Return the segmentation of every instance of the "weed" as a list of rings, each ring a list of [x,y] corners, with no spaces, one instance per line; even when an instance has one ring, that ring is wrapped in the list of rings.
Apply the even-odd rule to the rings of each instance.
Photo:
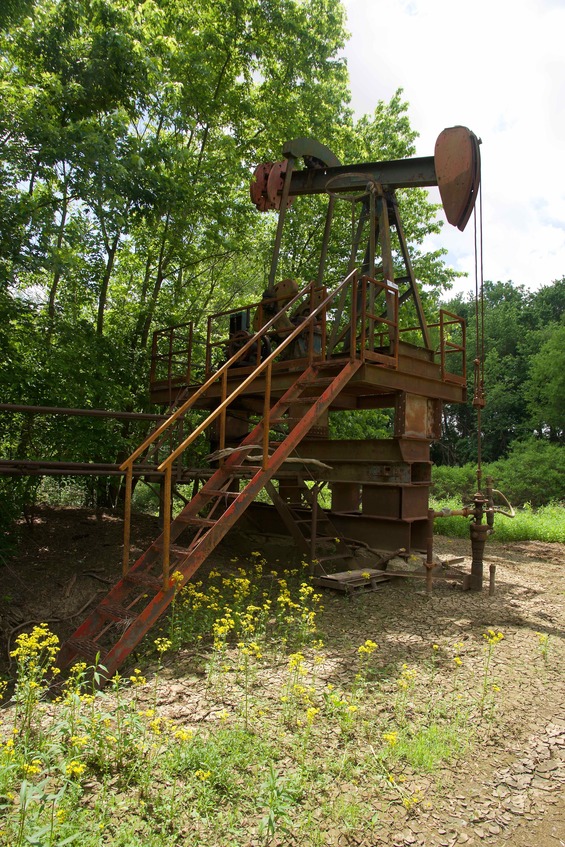
[[[277,834],[289,835],[292,822],[291,814],[295,801],[293,796],[285,780],[279,776],[274,767],[273,762],[270,762],[267,777],[261,786],[258,800],[260,806],[267,811],[259,825],[259,835],[263,840],[263,844],[269,844]]]
[[[504,637],[502,632],[490,629],[482,635],[486,642],[485,649],[485,658],[483,670],[482,687],[479,703],[479,712],[482,717],[488,696],[490,693],[492,706],[494,707],[495,695],[500,689],[491,678],[491,668],[496,646]]]
[[[550,639],[549,634],[540,632],[535,633],[538,639],[538,643],[539,651],[545,665],[547,666],[548,662],[550,647]]]

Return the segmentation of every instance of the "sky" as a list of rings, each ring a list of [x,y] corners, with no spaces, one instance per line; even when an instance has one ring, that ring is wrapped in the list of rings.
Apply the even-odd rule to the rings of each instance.
[[[535,290],[565,276],[565,0],[359,0],[343,0],[347,13],[347,28],[351,35],[346,50],[355,116],[372,113],[378,100],[388,101],[398,87],[403,88],[412,127],[418,132],[416,156],[432,156],[436,138],[445,126],[466,125],[482,139],[483,263],[485,280],[509,281]],[[430,239],[426,246],[435,249],[443,245],[448,251],[447,264],[470,275],[454,284],[454,292],[475,290],[473,218],[463,233],[445,222],[440,235]],[[439,202],[439,190],[431,189],[431,200]]]

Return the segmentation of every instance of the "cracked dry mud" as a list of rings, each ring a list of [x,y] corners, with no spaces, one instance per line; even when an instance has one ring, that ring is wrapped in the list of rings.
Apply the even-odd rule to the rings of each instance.
[[[411,790],[420,792],[427,800],[411,812],[362,786],[340,785],[338,790],[372,806],[378,814],[378,824],[370,834],[330,831],[325,843],[335,845],[446,847],[486,845],[521,847],[565,847],[565,658],[564,635],[565,581],[565,545],[534,542],[501,544],[492,539],[487,545],[485,565],[497,564],[497,589],[494,597],[462,591],[448,583],[437,583],[431,598],[424,595],[422,582],[410,579],[391,581],[379,591],[349,601],[338,595],[325,594],[322,626],[328,655],[327,677],[337,679],[347,671],[352,649],[369,637],[378,641],[381,662],[424,662],[433,642],[446,650],[461,642],[462,672],[466,686],[480,685],[484,656],[483,632],[490,627],[505,634],[495,653],[495,673],[501,689],[492,726],[481,729],[471,749],[457,762],[442,765],[434,774],[407,773]],[[118,575],[122,524],[117,517],[75,509],[39,509],[33,528],[22,527],[20,544],[13,558],[1,561],[0,625],[2,629],[2,671],[7,667],[6,643],[25,622],[51,620],[51,628],[64,638],[79,620],[72,616]],[[174,720],[190,713],[196,722],[218,719],[202,692],[202,678],[182,671],[181,660],[166,673],[159,686],[159,703]],[[236,535],[222,545],[202,571],[227,567],[235,553],[242,561],[253,550],[260,549],[265,557],[295,559],[292,549],[279,539],[263,540]],[[443,559],[465,555],[461,568],[469,569],[469,542],[436,537],[436,553]],[[136,516],[132,534],[139,551],[156,536],[156,521],[146,516]],[[540,650],[539,633],[549,638],[547,661]]]

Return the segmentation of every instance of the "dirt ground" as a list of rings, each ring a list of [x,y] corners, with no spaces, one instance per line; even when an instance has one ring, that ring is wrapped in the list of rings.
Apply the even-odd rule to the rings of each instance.
[[[402,661],[415,661],[433,641],[442,646],[462,642],[462,654],[471,675],[481,675],[482,635],[489,626],[505,634],[496,652],[496,672],[501,688],[496,724],[462,762],[442,768],[440,774],[422,775],[420,788],[424,794],[434,793],[434,804],[404,817],[400,808],[389,815],[384,809],[378,842],[359,841],[342,843],[409,845],[444,847],[511,844],[515,847],[565,847],[565,647],[564,643],[565,575],[565,545],[534,542],[506,544],[488,541],[484,572],[492,562],[498,566],[496,596],[463,592],[451,582],[437,582],[432,596],[425,596],[421,580],[393,580],[377,592],[350,601],[339,595],[325,594],[322,628],[331,638],[333,651],[339,655],[340,645],[360,644],[367,637],[375,638],[389,661],[402,654]],[[94,600],[102,596],[120,572],[122,523],[119,517],[85,510],[40,508],[32,525],[21,525],[19,545],[13,557],[0,559],[0,672],[9,671],[8,653],[18,633],[31,623],[47,621],[62,640],[72,632]],[[242,558],[259,548],[267,559],[295,555],[280,539],[264,539],[237,534],[226,541],[204,569],[225,567],[234,554]],[[436,537],[436,552],[440,558],[466,557],[457,568],[470,569],[469,542]],[[140,553],[157,534],[156,519],[137,515],[131,534]],[[546,660],[540,651],[540,638],[548,636]],[[170,679],[170,688],[178,693],[178,680]]]

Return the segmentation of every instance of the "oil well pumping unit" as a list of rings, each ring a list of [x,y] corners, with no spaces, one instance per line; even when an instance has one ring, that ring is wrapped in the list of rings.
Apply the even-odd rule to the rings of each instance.
[[[259,165],[252,180],[251,198],[259,212],[279,212],[267,290],[259,302],[208,317],[206,345],[198,344],[191,324],[160,330],[154,335],[150,400],[167,408],[168,416],[120,467],[125,475],[124,557],[122,577],[61,649],[60,666],[99,655],[110,677],[167,608],[179,587],[188,581],[234,525],[248,521],[268,532],[289,534],[322,584],[356,578],[356,548],[385,552],[369,571],[374,581],[392,552],[426,551],[428,588],[432,577],[431,541],[434,513],[428,508],[431,479],[430,444],[440,436],[442,404],[463,402],[466,396],[465,325],[461,318],[442,310],[436,323],[427,321],[404,234],[396,190],[438,185],[447,221],[463,231],[475,207],[480,181],[479,140],[468,128],[457,126],[440,133],[433,157],[343,165],[327,147],[311,139],[296,139],[283,146],[284,161]],[[299,197],[323,195],[327,203],[316,279],[302,286],[277,272],[289,208]],[[130,562],[130,513],[134,479],[149,473],[161,483],[163,532],[135,562]],[[387,439],[343,440],[330,437],[329,416],[345,410],[394,409],[394,433]],[[328,253],[337,202],[350,202],[352,213],[351,237],[337,283],[329,283]],[[473,517],[483,546],[494,512],[491,493],[479,492],[466,514]],[[470,587],[482,587],[482,550],[476,549]],[[173,517],[174,491],[190,483],[191,496]],[[331,493],[331,508],[322,508],[317,497],[325,486]],[[271,503],[255,501],[264,488]],[[194,450],[205,438],[207,450]],[[208,452],[205,464],[194,458]],[[402,314],[415,316],[407,326]],[[190,432],[189,420],[200,421]]]

